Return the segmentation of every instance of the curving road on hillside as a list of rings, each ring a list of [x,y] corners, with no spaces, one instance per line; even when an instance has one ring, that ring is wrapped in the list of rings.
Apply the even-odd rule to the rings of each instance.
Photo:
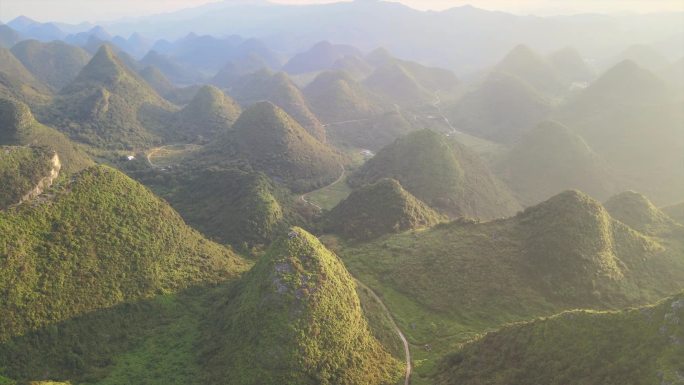
[[[378,302],[388,318],[394,330],[397,334],[401,340],[404,347],[406,366],[405,378],[404,385],[409,385],[412,372],[411,357],[409,344],[405,336],[398,326],[391,313],[387,307],[381,299],[373,290],[358,279],[354,278],[358,285],[369,292],[374,299]]]
[[[322,212],[323,208],[307,199],[309,195],[330,187],[338,183],[342,182],[346,174],[346,171],[343,164],[342,166],[341,162],[339,165],[341,169],[341,175],[333,182],[327,185],[316,190],[311,191],[300,195],[299,199],[306,204],[310,205],[316,208],[318,210]]]

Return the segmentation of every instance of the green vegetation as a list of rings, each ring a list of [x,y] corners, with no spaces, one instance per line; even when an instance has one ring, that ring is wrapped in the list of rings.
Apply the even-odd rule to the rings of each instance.
[[[0,191],[0,209],[4,209],[11,205],[19,203],[24,199],[29,192],[41,184],[41,181],[47,178],[50,181],[44,184],[50,184],[59,171],[59,162],[52,151],[44,148],[26,147],[12,147],[0,146],[0,179],[3,183],[3,187]],[[57,160],[57,167],[53,163],[53,159]]]
[[[402,365],[387,352],[372,335],[362,311],[355,283],[340,261],[314,237],[302,229],[293,228],[287,237],[278,240],[236,287],[236,291],[219,305],[209,321],[217,331],[207,335],[205,344],[206,382],[214,384],[274,384],[278,383],[297,384],[395,384],[402,375]]]
[[[384,108],[374,96],[359,83],[354,80],[350,75],[344,72],[324,72],[319,75],[304,89],[304,93],[311,106],[312,111],[325,123],[334,123],[369,118],[383,113]]]
[[[70,135],[73,139],[99,147],[114,149],[123,149],[144,148],[160,142],[171,113],[174,109],[172,105],[163,99],[141,78],[130,70],[116,55],[108,45],[103,45],[90,62],[84,67],[75,80],[61,90],[50,110],[46,113],[50,122]]]
[[[25,381],[38,379],[69,380],[74,383],[95,385],[133,383],[158,384],[199,384],[202,369],[197,356],[203,328],[203,317],[233,283],[229,283],[215,288],[211,286],[191,289],[172,294],[158,295],[151,299],[131,301],[107,308],[97,310],[29,333],[0,345],[0,359],[3,363],[4,372],[11,377]]]
[[[500,330],[475,340],[449,356],[441,363],[435,383],[461,385],[489,384],[494,385],[551,384],[598,384],[611,385],[634,384],[681,384],[684,371],[684,295],[677,295],[652,306],[616,312],[598,312],[578,311],[568,312],[549,318],[536,320],[528,323],[507,326]]]
[[[458,129],[473,135],[501,143],[513,143],[519,140],[526,132],[534,127],[548,116],[551,110],[551,102],[531,86],[520,79],[505,73],[491,73],[479,87],[468,93],[453,107],[447,111],[448,117]]]
[[[47,104],[50,100],[50,92],[48,88],[34,77],[31,73],[8,49],[0,47],[0,97],[14,99],[27,103],[33,106]]]
[[[36,40],[25,40],[12,47],[11,51],[35,77],[49,86],[54,90],[59,90],[75,79],[79,73],[86,65],[90,59],[90,55],[85,51],[78,47],[70,45],[60,41],[54,41],[47,43],[43,43]]]
[[[146,81],[158,94],[170,100],[168,97],[174,93],[175,87],[165,76],[159,69],[153,66],[147,66],[139,72],[140,77]]]
[[[642,192],[658,203],[680,200],[684,193],[684,180],[681,173],[681,166],[684,162],[684,132],[681,128],[684,123],[684,110],[665,83],[652,73],[627,60],[609,70],[582,92],[571,99],[557,114],[557,118],[581,135],[593,149],[607,161],[626,181],[626,188]]]
[[[430,227],[446,219],[438,214],[428,206],[407,192],[395,179],[383,179],[373,184],[365,186],[355,191],[347,198],[325,215],[323,227],[325,231],[341,235],[347,238],[358,240],[366,240],[376,238],[385,234],[401,232],[413,229]]]
[[[416,383],[432,383],[429,379],[436,363],[446,353],[456,350],[458,345],[485,331],[497,328],[504,324],[549,315],[576,308],[611,309],[651,303],[682,289],[684,266],[681,256],[684,251],[680,236],[663,239],[649,238],[613,219],[599,203],[578,192],[566,192],[511,218],[482,223],[461,220],[424,231],[414,231],[380,238],[369,243],[350,245],[327,238],[326,243],[340,255],[351,272],[381,295],[412,345],[416,363]]]
[[[218,146],[235,147],[236,156],[247,160],[253,168],[287,184],[293,191],[307,191],[327,184],[337,179],[342,171],[339,157],[333,150],[310,135],[290,116],[286,112],[269,102],[261,102],[245,110],[233,127],[233,132],[229,135],[227,143],[217,143]]]
[[[167,78],[177,84],[191,84],[196,82],[199,77],[195,72],[178,63],[169,57],[152,50],[147,53],[140,61],[140,64],[144,66],[152,66],[156,68]]]
[[[494,71],[510,75],[515,77],[530,85],[543,94],[549,96],[554,96],[562,94],[568,90],[566,86],[552,64],[527,46],[523,45],[518,45],[510,52],[495,66]]]
[[[41,124],[36,121],[27,105],[18,101],[0,98],[0,144],[5,145],[33,146],[50,148],[58,154],[62,168],[62,172],[71,173],[79,171],[93,164],[92,160],[82,149],[56,130]]]
[[[0,25],[0,46],[6,48],[10,48],[22,40],[22,36],[16,31],[7,25],[3,24],[4,25]]]
[[[182,144],[168,145],[155,148],[147,152],[147,156],[152,166],[160,168],[173,168],[178,166],[193,155],[199,152],[204,146],[196,144],[190,143],[192,144]]]
[[[378,67],[369,77],[365,79],[364,84],[370,90],[389,103],[395,103],[402,106],[411,107],[419,106],[431,102],[434,98],[432,92],[426,88],[404,67],[396,62]]]
[[[402,113],[395,111],[390,111],[368,118],[360,119],[329,124],[326,128],[330,141],[342,147],[365,148],[371,150],[376,151],[390,144],[399,138],[417,129],[408,120]]]
[[[337,60],[333,65],[331,69],[335,71],[343,71],[351,75],[356,79],[362,79],[370,75],[373,71],[373,67],[369,64],[362,58],[357,55],[347,55]]]
[[[591,149],[583,139],[564,126],[554,122],[544,122],[528,133],[505,155],[499,160],[496,167],[497,173],[511,188],[520,202],[526,206],[536,204],[564,190],[575,189],[586,192],[593,197],[603,200],[618,189],[617,179],[607,163]]]
[[[681,203],[665,207],[662,210],[669,216],[676,221],[681,224],[684,224],[684,202]]]
[[[230,250],[208,241],[186,226],[179,215],[145,188],[115,170],[101,166],[88,169],[75,176],[74,180],[53,190],[54,198],[38,205],[24,205],[0,214],[0,293],[3,299],[0,311],[4,315],[0,320],[0,341],[88,312],[112,306],[122,302],[173,292],[195,284],[218,282],[235,277],[247,268],[247,264]]]
[[[343,200],[345,199],[351,194],[352,190],[346,182],[346,176],[333,184],[306,194],[306,199],[324,210],[330,210]]]
[[[607,200],[604,205],[612,217],[620,221],[638,231],[651,235],[668,235],[674,231],[678,231],[684,235],[684,227],[678,225],[669,217],[659,209],[643,195],[632,191],[627,191],[614,196]]]
[[[184,173],[177,173],[171,183],[167,181],[143,180],[162,195],[188,222],[209,237],[241,247],[267,244],[274,239],[276,234],[283,231],[286,224],[295,216],[290,208],[291,204],[286,193],[280,190],[265,175],[252,171],[235,168],[197,170]],[[176,185],[172,190],[165,189],[165,185]],[[282,207],[280,202],[284,202],[286,206]]]
[[[325,142],[326,138],[325,129],[311,110],[303,94],[285,73],[272,73],[266,69],[242,77],[232,86],[230,92],[242,106],[247,106],[264,101],[268,101],[280,107],[297,121],[308,133],[321,142]]]
[[[425,90],[433,99],[436,93],[443,92],[447,94],[454,92],[460,83],[453,72],[445,69],[425,66],[415,62],[397,59],[387,50],[380,48],[367,55],[365,59],[367,63],[375,67],[375,71],[366,79],[366,83],[377,90],[379,94],[397,102],[402,101],[409,103],[405,107],[418,107],[415,103],[432,102],[432,99],[423,99],[426,95]],[[392,90],[409,92],[406,94],[392,94]],[[396,85],[391,84],[393,80],[398,81]]]
[[[587,82],[593,80],[596,75],[594,70],[590,67],[577,50],[571,47],[566,47],[549,55],[548,61],[554,68],[559,77],[567,84],[571,84],[574,82]]]
[[[417,198],[439,211],[452,217],[464,216],[488,219],[512,215],[518,210],[519,206],[505,186],[496,178],[491,173],[481,160],[473,153],[457,142],[451,142],[444,136],[429,130],[421,130],[409,134],[383,149],[350,177],[349,181],[352,187],[358,187],[375,182],[383,178],[397,179],[403,187]]]
[[[191,102],[176,114],[175,121],[175,129],[179,138],[186,141],[192,141],[198,138],[205,139],[211,139],[220,134],[225,134],[240,115],[241,109],[234,100],[227,96],[220,90],[212,86],[203,86],[197,93]]]
[[[227,89],[233,86],[242,77],[259,71],[265,68],[269,68],[267,61],[263,58],[256,54],[250,54],[246,56],[229,61],[211,80],[211,83],[219,87]]]

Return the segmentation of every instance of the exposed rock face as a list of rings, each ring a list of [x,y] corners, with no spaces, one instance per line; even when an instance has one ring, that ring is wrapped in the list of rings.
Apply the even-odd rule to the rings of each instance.
[[[45,189],[49,188],[52,184],[57,178],[61,169],[61,163],[58,154],[54,153],[50,161],[52,166],[48,174],[44,177],[36,184],[34,188],[22,196],[18,204],[28,201],[42,194]]]

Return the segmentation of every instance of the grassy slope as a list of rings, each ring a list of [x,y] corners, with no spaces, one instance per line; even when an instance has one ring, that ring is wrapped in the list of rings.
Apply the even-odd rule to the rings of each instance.
[[[380,151],[354,174],[349,179],[352,186],[356,187],[371,183],[383,178],[392,178],[398,180],[404,188],[416,197],[439,211],[453,217],[464,216],[487,218],[495,218],[513,214],[520,207],[505,186],[493,176],[481,160],[476,155],[460,144],[448,141],[444,136],[429,130],[421,130],[406,135]]]
[[[365,186],[355,191],[324,216],[324,230],[357,240],[366,240],[379,237],[384,234],[402,232],[412,229],[431,227],[445,218],[438,214],[428,206],[403,189],[397,180],[383,179],[374,184]]]
[[[501,60],[495,67],[495,71],[512,75],[531,85],[537,90],[545,95],[552,96],[562,94],[568,90],[553,65],[544,58],[524,45],[518,45]]]
[[[268,102],[263,102],[252,106],[243,113],[235,124],[230,140],[235,146],[238,156],[248,160],[252,167],[284,182],[292,189],[296,191],[305,191],[330,183],[339,177],[341,170],[338,157],[329,147],[310,135],[291,117],[283,110]]]
[[[662,211],[656,207],[643,195],[632,191],[628,191],[616,195],[607,200],[604,205],[612,217],[643,233],[651,235],[670,235],[674,232],[679,232],[684,234],[684,227],[678,225]]]
[[[93,164],[92,161],[82,148],[72,142],[61,133],[50,127],[38,123],[34,118],[29,108],[23,103],[13,100],[0,98],[0,144],[11,145],[27,145],[48,147],[58,153],[62,167],[62,172],[71,173],[79,171]]]
[[[631,62],[622,62],[609,70],[582,92],[573,98],[558,111],[557,119],[579,133],[596,152],[600,155],[628,182],[626,187],[646,194],[657,203],[679,200],[684,192],[684,171],[681,166],[684,161],[684,132],[681,128],[684,123],[684,115],[681,103],[677,101],[664,82],[655,75]]]
[[[204,170],[192,172],[180,177],[176,182],[178,187],[164,193],[164,185],[151,183],[152,187],[160,192],[187,221],[209,237],[238,246],[270,243],[278,231],[282,229],[291,213],[280,205],[280,201],[287,201],[286,193],[281,192],[264,174],[232,168],[218,170]]]
[[[241,110],[235,101],[226,95],[220,90],[211,86],[204,86],[197,93],[191,102],[176,114],[176,130],[179,137],[186,141],[192,141],[199,137],[206,139],[211,139],[229,130],[232,125],[239,117]]]
[[[10,50],[0,47],[0,97],[20,100],[33,106],[48,103],[51,96],[48,87],[43,84],[34,77],[28,69],[12,54]]]
[[[447,114],[455,127],[464,132],[500,143],[514,143],[541,121],[547,117],[551,110],[551,102],[531,86],[515,76],[503,73],[493,73],[476,89],[467,94],[453,107],[448,110]]]
[[[366,244],[352,245],[326,240],[326,244],[340,254],[351,272],[376,290],[383,298],[413,345],[417,369],[416,383],[430,383],[427,378],[442,355],[457,348],[458,344],[485,330],[490,330],[508,322],[519,321],[576,307],[613,308],[655,300],[680,289],[684,270],[684,246],[680,239],[648,239],[609,217],[605,209],[587,197],[576,193],[566,193],[549,202],[529,209],[513,218],[484,223],[457,222],[438,226],[431,230],[384,237]],[[431,345],[429,352],[424,349],[425,344]]]
[[[298,228],[293,228],[289,236],[277,241],[246,276],[233,295],[226,299],[209,321],[217,328],[209,335],[204,348],[207,367],[206,382],[217,384],[229,383],[250,384],[275,383],[300,384],[394,384],[401,377],[401,366],[378,342],[371,334],[355,289],[355,283],[340,261],[313,236]]]
[[[178,214],[146,189],[117,171],[106,167],[94,167],[86,170],[76,176],[75,180],[57,189],[55,199],[35,206],[23,205],[14,210],[0,214],[0,292],[5,300],[0,311],[7,316],[0,318],[0,341],[90,311],[114,305],[123,301],[145,298],[155,294],[172,292],[198,283],[215,282],[234,277],[247,267],[246,263],[231,251],[208,241],[186,226]]]
[[[678,295],[652,306],[618,312],[602,312],[572,311],[549,318],[505,327],[501,330],[487,335],[464,346],[461,350],[447,357],[441,365],[436,383],[445,385],[452,384],[464,385],[487,384],[495,385],[540,384],[602,384],[607,385],[640,384],[678,384],[682,382],[684,370],[684,325],[681,321],[684,316],[684,295]]]
[[[12,52],[36,78],[48,85],[54,90],[59,90],[68,84],[76,78],[78,74],[89,61],[91,57],[87,52],[78,47],[70,45],[60,41],[55,41],[47,43],[43,43],[36,40],[26,40],[12,47]]]
[[[36,186],[40,180],[49,175],[52,169],[52,158],[54,153],[47,149],[43,148],[21,147],[12,147],[0,146],[0,179],[3,183],[3,187],[0,191],[0,209],[4,209],[10,205],[18,203],[22,197]]]
[[[172,105],[160,97],[147,83],[124,64],[108,46],[104,45],[71,83],[62,89],[51,108],[48,118],[54,125],[65,131],[75,139],[96,146],[114,149],[122,149],[146,147],[159,142],[170,113],[174,109]]]
[[[676,221],[681,224],[684,224],[684,202],[681,203],[669,206],[666,207],[662,209],[666,214]]]
[[[284,72],[274,74],[267,70],[262,70],[255,73],[244,76],[237,81],[231,89],[231,95],[235,97],[240,104],[247,106],[266,100],[271,102],[284,110],[291,116],[316,139],[324,142],[326,139],[325,129],[311,110],[305,98],[300,90]]]
[[[372,95],[348,74],[344,72],[324,72],[319,75],[304,89],[304,93],[311,106],[312,111],[325,123],[331,123],[368,118],[382,113],[384,109]]]
[[[564,190],[573,189],[581,190],[598,199],[603,200],[618,189],[617,179],[608,164],[590,148],[584,140],[566,127],[554,122],[544,122],[528,133],[505,155],[498,162],[495,168],[498,174],[509,185],[523,205],[527,206],[539,203]]]

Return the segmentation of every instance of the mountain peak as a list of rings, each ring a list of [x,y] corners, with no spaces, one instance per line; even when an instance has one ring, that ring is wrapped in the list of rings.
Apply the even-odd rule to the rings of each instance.
[[[193,140],[200,136],[205,139],[213,137],[218,134],[226,132],[239,117],[241,110],[238,104],[216,87],[207,85],[200,88],[189,104],[178,113],[178,130],[180,135],[189,140]]]
[[[341,202],[326,215],[324,227],[329,231],[358,240],[368,240],[385,234],[401,232],[413,229],[430,227],[446,219],[424,203],[420,201],[403,188],[396,179],[382,179],[374,184],[365,186],[351,193],[348,198]]]
[[[21,102],[11,99],[2,98],[0,101],[0,138],[13,137],[16,133],[16,132],[30,125],[35,122],[34,118],[28,106]]]
[[[620,221],[634,229],[649,234],[656,234],[671,229],[675,226],[675,222],[653,204],[648,198],[641,194],[633,191],[627,191],[609,198],[604,205],[612,217]]]
[[[383,178],[397,179],[406,190],[422,201],[441,212],[452,217],[472,217],[489,219],[512,215],[520,207],[505,187],[491,172],[479,157],[464,146],[449,140],[446,136],[428,129],[412,132],[382,149],[349,178],[351,186],[358,187],[373,183]]]
[[[277,240],[246,276],[237,290],[236,298],[228,303],[216,317],[223,331],[218,338],[208,342],[211,353],[209,364],[221,368],[208,379],[209,383],[273,384],[277,383],[308,384],[360,383],[375,385],[394,383],[401,374],[400,365],[391,357],[371,334],[357,295],[355,282],[336,255],[325,248],[317,238],[300,228],[290,228],[288,234]]]

